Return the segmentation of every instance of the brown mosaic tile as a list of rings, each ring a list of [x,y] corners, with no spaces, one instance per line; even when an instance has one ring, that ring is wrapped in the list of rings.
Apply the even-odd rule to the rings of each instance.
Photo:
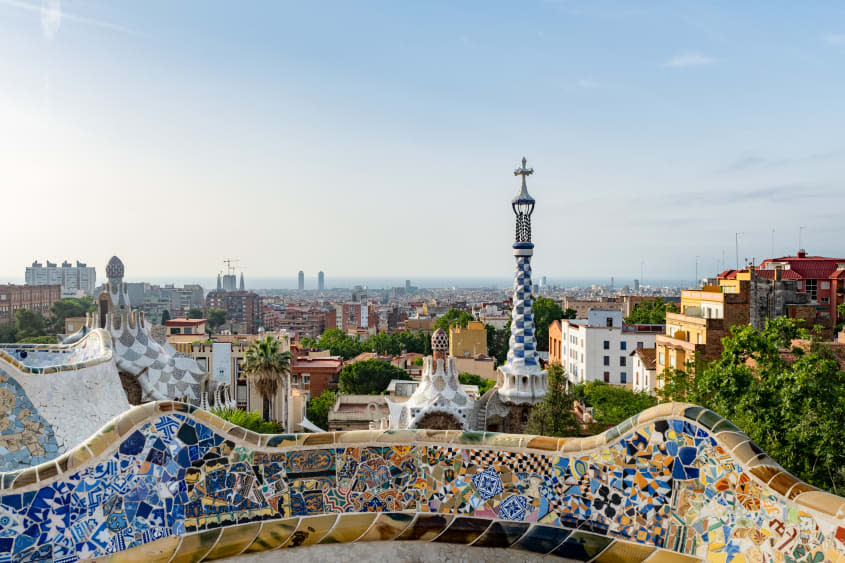
[[[655,551],[656,547],[621,541],[617,540],[603,551],[593,560],[597,563],[639,563],[643,561]]]
[[[288,548],[311,545],[318,543],[329,531],[333,526],[337,518],[337,514],[327,514],[319,516],[302,517],[297,528],[282,547]]]
[[[268,550],[277,548],[290,538],[299,523],[299,518],[289,518],[280,520],[268,521],[262,523],[260,530],[254,540],[246,549],[243,553],[250,553]]]
[[[431,541],[443,532],[450,523],[454,517],[452,515],[434,514],[419,514],[415,520],[396,540],[423,541]]]
[[[349,514],[341,514],[332,529],[319,543],[323,544],[332,543],[344,543],[353,542],[368,530],[376,518],[377,513],[351,513]]]
[[[366,533],[357,539],[358,542],[371,541],[384,541],[393,540],[405,530],[414,518],[414,514],[406,513],[379,513],[375,522]]]
[[[252,544],[261,527],[261,522],[257,522],[223,528],[220,536],[213,548],[205,557],[206,560],[213,559],[217,559],[234,556],[239,554]]]
[[[203,559],[208,552],[212,549],[220,534],[221,530],[215,529],[184,536],[178,550],[169,563],[197,563]]]

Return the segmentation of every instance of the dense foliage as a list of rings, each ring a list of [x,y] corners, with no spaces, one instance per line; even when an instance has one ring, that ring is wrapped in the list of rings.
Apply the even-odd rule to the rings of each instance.
[[[406,371],[385,361],[376,359],[371,359],[345,365],[339,376],[339,391],[343,394],[380,394],[386,390],[391,380],[395,379],[404,380],[412,380]]]
[[[67,298],[53,303],[50,308],[51,318],[49,323],[54,333],[64,333],[65,329],[65,321],[67,318],[80,317],[85,317],[86,313],[96,311],[96,306],[92,298],[86,296],[79,298]]]
[[[459,374],[459,382],[464,385],[477,385],[479,388],[479,397],[481,396],[495,385],[495,381],[490,379],[485,378],[478,375],[464,372]]]
[[[574,397],[568,390],[566,377],[564,369],[560,364],[551,364],[548,368],[548,385],[547,392],[542,401],[533,407],[530,413],[528,423],[525,429],[525,433],[549,436],[573,436],[578,434],[579,430],[575,416],[572,409]]]
[[[47,335],[43,336],[39,336],[29,337],[23,338],[18,340],[18,343],[41,344],[57,344],[59,339],[54,335]]]
[[[207,321],[206,326],[209,331],[214,332],[227,321],[227,309],[211,308],[206,311],[206,317]]]
[[[328,430],[328,415],[336,400],[337,394],[331,390],[325,390],[321,395],[310,399],[307,405],[306,414],[308,420],[323,430]]]
[[[596,424],[602,426],[613,426],[642,411],[657,404],[657,399],[646,393],[636,392],[617,386],[607,384],[601,381],[592,381],[585,384],[575,385],[572,390],[574,398],[584,404],[593,408],[593,418]]]
[[[723,353],[719,359],[699,367],[696,374],[690,365],[686,371],[670,370],[664,373],[665,386],[661,392],[664,399],[689,401],[711,409],[737,425],[758,445],[793,474],[811,484],[836,492],[845,485],[845,423],[845,374],[837,360],[836,351],[829,345],[813,340],[800,347],[792,347],[793,338],[808,339],[808,332],[791,319],[769,319],[764,330],[759,331],[750,326],[733,326],[730,335],[723,340]]]
[[[502,329],[498,329],[490,324],[486,325],[488,355],[492,356],[496,360],[496,364],[500,365],[505,363],[506,358],[509,346],[510,330],[509,325]]]
[[[443,315],[437,319],[434,326],[435,330],[439,328],[447,332],[448,332],[450,326],[454,326],[457,325],[465,328],[469,322],[475,320],[471,314],[462,310],[451,308]]]
[[[550,298],[539,296],[535,298],[533,305],[533,312],[538,351],[548,351],[548,330],[551,323],[557,320],[561,320],[564,316],[564,312],[562,308],[557,302]]]
[[[277,423],[270,421],[264,420],[258,412],[248,412],[240,409],[218,408],[212,408],[209,412],[227,421],[257,433],[268,434],[276,434],[284,432],[283,427]]]
[[[414,332],[406,331],[390,333],[382,332],[372,336],[367,341],[362,342],[356,337],[349,336],[339,329],[335,328],[326,331],[316,340],[309,338],[303,338],[301,342],[304,347],[330,350],[332,355],[340,356],[347,360],[352,358],[363,352],[374,352],[380,355],[397,355],[403,352],[427,354],[431,353],[430,336],[423,332]]]
[[[187,314],[187,318],[192,319],[202,319],[203,317],[203,313],[202,309],[198,308],[190,308]]]
[[[655,297],[654,299],[641,301],[634,306],[629,317],[625,318],[625,322],[631,324],[665,324],[666,312],[678,312],[677,306],[673,303],[666,303],[662,297]]]
[[[280,352],[279,347],[279,340],[268,334],[264,339],[257,340],[251,344],[246,351],[243,363],[243,371],[263,399],[263,418],[270,419],[270,402],[280,387],[285,387],[285,376],[290,374],[290,363],[291,357],[290,352]]]

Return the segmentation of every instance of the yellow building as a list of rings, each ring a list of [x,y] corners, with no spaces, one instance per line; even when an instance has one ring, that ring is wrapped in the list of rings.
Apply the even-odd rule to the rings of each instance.
[[[470,321],[466,327],[455,326],[451,326],[449,330],[450,343],[449,344],[449,355],[456,357],[474,357],[480,354],[487,355],[487,335],[485,325],[478,321]]]
[[[722,283],[718,286],[706,286],[697,290],[682,290],[680,313],[666,312],[666,334],[656,336],[656,361],[657,388],[663,387],[663,372],[668,368],[684,369],[687,363],[696,364],[703,361],[709,361],[720,356],[722,351],[721,339],[728,334],[731,326],[749,323],[749,287],[748,280],[721,280],[728,283]]]

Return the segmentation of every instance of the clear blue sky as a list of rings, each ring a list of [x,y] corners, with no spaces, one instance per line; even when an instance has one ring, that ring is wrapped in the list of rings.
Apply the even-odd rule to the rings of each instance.
[[[728,267],[734,263],[734,233],[741,230],[740,257],[769,257],[774,228],[776,255],[796,251],[799,225],[805,225],[804,244],[812,254],[845,255],[845,3],[819,2],[228,2],[0,0],[0,184],[4,198],[2,281],[19,279],[32,259],[82,259],[102,269],[111,253],[123,257],[130,278],[216,274],[226,257],[239,257],[248,277],[293,276],[298,269],[338,276],[507,276],[512,271],[510,199],[519,187],[511,172],[524,154],[535,169],[528,186],[535,199],[535,274],[565,277],[638,277],[643,260],[647,278],[692,278],[698,254],[703,275],[717,267],[724,249]]]

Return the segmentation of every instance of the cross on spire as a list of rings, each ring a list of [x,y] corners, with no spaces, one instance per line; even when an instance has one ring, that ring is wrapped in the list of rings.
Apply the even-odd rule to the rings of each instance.
[[[522,164],[521,168],[514,169],[514,175],[522,175],[523,179],[522,180],[524,185],[526,176],[533,174],[533,168],[527,168],[527,160],[524,156],[522,159]]]

